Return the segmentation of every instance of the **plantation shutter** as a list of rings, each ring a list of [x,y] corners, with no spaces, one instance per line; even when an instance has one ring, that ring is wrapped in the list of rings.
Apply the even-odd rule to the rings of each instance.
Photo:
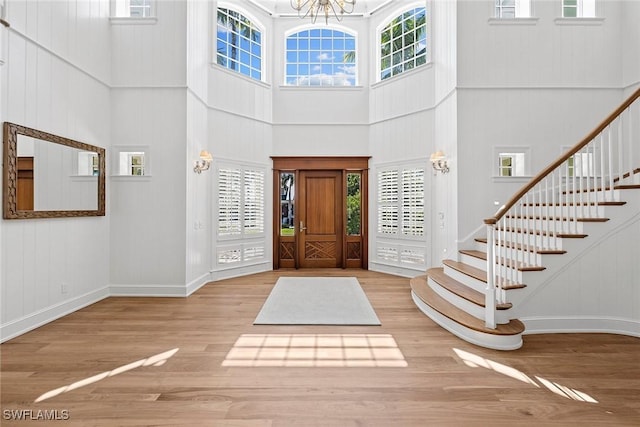
[[[398,193],[398,170],[384,170],[378,172],[378,233],[385,234],[397,234],[399,218]]]
[[[219,236],[237,236],[241,235],[241,207],[242,187],[241,183],[242,175],[241,170],[237,169],[228,169],[220,168],[218,175],[218,232]]]
[[[402,172],[402,234],[406,236],[424,236],[425,213],[424,192],[424,169],[404,169]]]
[[[244,170],[244,234],[259,234],[264,232],[264,173],[254,170]]]

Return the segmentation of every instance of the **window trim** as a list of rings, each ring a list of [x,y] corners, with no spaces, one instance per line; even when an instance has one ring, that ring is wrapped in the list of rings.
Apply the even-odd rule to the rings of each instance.
[[[117,4],[126,0],[110,0],[110,7],[109,20],[110,24],[123,25],[153,25],[157,23],[157,0],[150,0],[150,12],[149,16],[143,17],[121,16],[116,15],[117,8]]]
[[[498,9],[497,0],[493,0],[491,7],[492,9],[490,15],[491,19],[499,21],[516,21],[525,20],[525,22],[530,19],[535,17],[534,10],[534,0],[514,0],[514,17],[503,17],[498,15]],[[518,3],[522,1],[528,2],[529,16],[515,16],[515,13],[518,9]]]
[[[152,176],[151,159],[151,151],[149,146],[134,145],[128,146],[121,145],[121,146],[112,146],[112,157],[111,178],[117,178],[143,180]],[[144,159],[144,175],[120,174],[121,164],[121,153],[133,153],[135,152],[139,152],[143,153]]]
[[[427,160],[423,162],[404,162],[391,164],[377,165],[375,173],[375,201],[377,208],[375,215],[375,235],[377,239],[388,239],[402,241],[420,241],[425,239],[429,234],[429,227],[428,208],[427,204],[428,198],[428,181],[429,169],[426,168]],[[404,184],[403,177],[404,170],[414,170],[416,169],[422,170],[423,176],[423,222],[421,235],[405,234],[404,215],[405,211],[403,208],[405,197],[404,199],[402,189]],[[397,200],[395,204],[397,208],[397,222],[394,233],[381,233],[379,230],[379,207],[383,206],[380,202],[380,197],[379,174],[386,171],[393,171],[397,172]]]
[[[328,25],[320,28],[342,32],[353,37],[355,42],[356,61],[355,64],[356,69],[355,84],[351,86],[331,85],[306,85],[304,86],[287,84],[287,74],[286,70],[287,64],[287,41],[290,36],[306,30],[318,29],[318,26],[311,24],[306,24],[300,25],[285,31],[283,39],[283,55],[282,82],[280,87],[303,89],[315,89],[319,88],[326,89],[343,89],[362,88],[361,83],[361,65],[359,60],[360,54],[360,33],[354,29],[341,25],[332,23]]]
[[[433,49],[431,44],[432,12],[431,1],[415,1],[396,9],[387,14],[375,28],[373,47],[375,50],[375,63],[373,64],[374,76],[374,84],[386,82],[392,80],[407,73],[410,73],[416,70],[425,70],[433,62],[432,53]],[[382,31],[394,19],[408,11],[417,8],[425,8],[425,14],[426,38],[427,42],[426,63],[409,70],[404,71],[394,76],[384,79],[381,78],[381,61],[382,59],[380,39]]]
[[[559,16],[563,19],[592,19],[601,16],[599,9],[599,0],[593,0],[593,8],[594,16],[584,16],[584,4],[585,0],[576,0],[576,17],[569,17],[564,15],[565,7],[565,0],[560,0],[560,12]]]
[[[217,182],[219,175],[221,169],[235,169],[240,171],[240,187],[242,190],[240,196],[240,230],[239,234],[220,235],[219,214],[220,186],[216,184],[213,200],[213,209],[212,209],[214,229],[214,237],[217,242],[242,242],[254,240],[264,240],[269,231],[268,229],[269,223],[268,211],[270,208],[267,203],[267,189],[269,185],[266,167],[262,165],[228,161],[216,161],[214,158],[213,179]],[[247,234],[244,221],[246,196],[244,191],[245,175],[247,171],[261,173],[263,178],[262,203],[262,231],[258,233],[251,233]]]
[[[514,180],[531,179],[531,146],[493,146],[492,163],[492,175],[495,180]],[[524,157],[523,161],[524,165],[523,167],[524,171],[523,175],[504,176],[500,175],[500,167],[499,162],[500,154],[504,153],[509,154],[522,154]]]
[[[230,75],[237,76],[241,76],[250,81],[266,84],[268,80],[269,61],[269,57],[267,49],[268,43],[268,36],[266,27],[261,20],[244,8],[234,3],[227,1],[219,1],[213,11],[211,33],[212,46],[210,50],[210,64],[217,69],[227,71]],[[254,27],[260,31],[261,42],[260,45],[261,53],[260,60],[261,62],[260,79],[256,79],[250,76],[243,74],[239,71],[235,71],[225,66],[217,63],[217,29],[218,25],[217,20],[218,11],[220,8],[234,11],[248,19]]]

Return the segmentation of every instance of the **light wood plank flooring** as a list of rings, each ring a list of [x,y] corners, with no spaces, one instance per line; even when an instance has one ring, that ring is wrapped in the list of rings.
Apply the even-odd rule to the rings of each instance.
[[[640,338],[600,334],[526,335],[523,348],[509,353],[477,348],[449,334],[423,315],[412,303],[408,279],[360,270],[282,270],[208,284],[189,298],[109,298],[1,345],[1,425],[120,426],[146,425],[223,426],[590,426],[640,426]],[[383,326],[358,327],[294,326],[253,326],[253,321],[279,275],[357,275]],[[261,341],[267,336],[393,337],[397,349],[339,348],[342,364],[380,364],[384,366],[329,367],[318,365],[324,355],[302,356],[298,361],[302,366],[254,366],[282,360],[277,348],[246,349],[235,345],[239,338]],[[38,410],[59,411],[60,417],[67,413],[70,419],[53,422],[8,420],[9,411],[29,409],[35,417]],[[385,366],[385,354],[396,357],[400,351],[406,367]],[[240,361],[247,366],[228,366]]]

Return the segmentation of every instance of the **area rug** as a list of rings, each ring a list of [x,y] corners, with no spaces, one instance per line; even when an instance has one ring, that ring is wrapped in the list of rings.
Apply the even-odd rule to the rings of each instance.
[[[379,319],[356,278],[352,277],[283,277],[279,278],[255,320],[253,324],[286,325],[380,325]]]

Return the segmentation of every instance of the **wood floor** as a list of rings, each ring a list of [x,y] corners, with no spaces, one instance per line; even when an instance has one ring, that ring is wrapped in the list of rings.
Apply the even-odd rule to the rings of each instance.
[[[640,426],[640,338],[601,334],[576,334],[525,336],[523,349],[507,353],[478,348],[450,335],[422,314],[411,301],[409,279],[359,270],[308,270],[271,272],[208,284],[189,298],[109,298],[1,345],[1,425],[108,426],[156,425],[213,426],[579,426]],[[379,317],[383,326],[253,326],[253,320],[279,275],[356,275]],[[9,420],[17,411],[32,418],[53,414],[66,420],[44,422]],[[320,343],[306,348],[295,348],[294,342]],[[344,343],[335,348],[318,348],[331,341]]]

